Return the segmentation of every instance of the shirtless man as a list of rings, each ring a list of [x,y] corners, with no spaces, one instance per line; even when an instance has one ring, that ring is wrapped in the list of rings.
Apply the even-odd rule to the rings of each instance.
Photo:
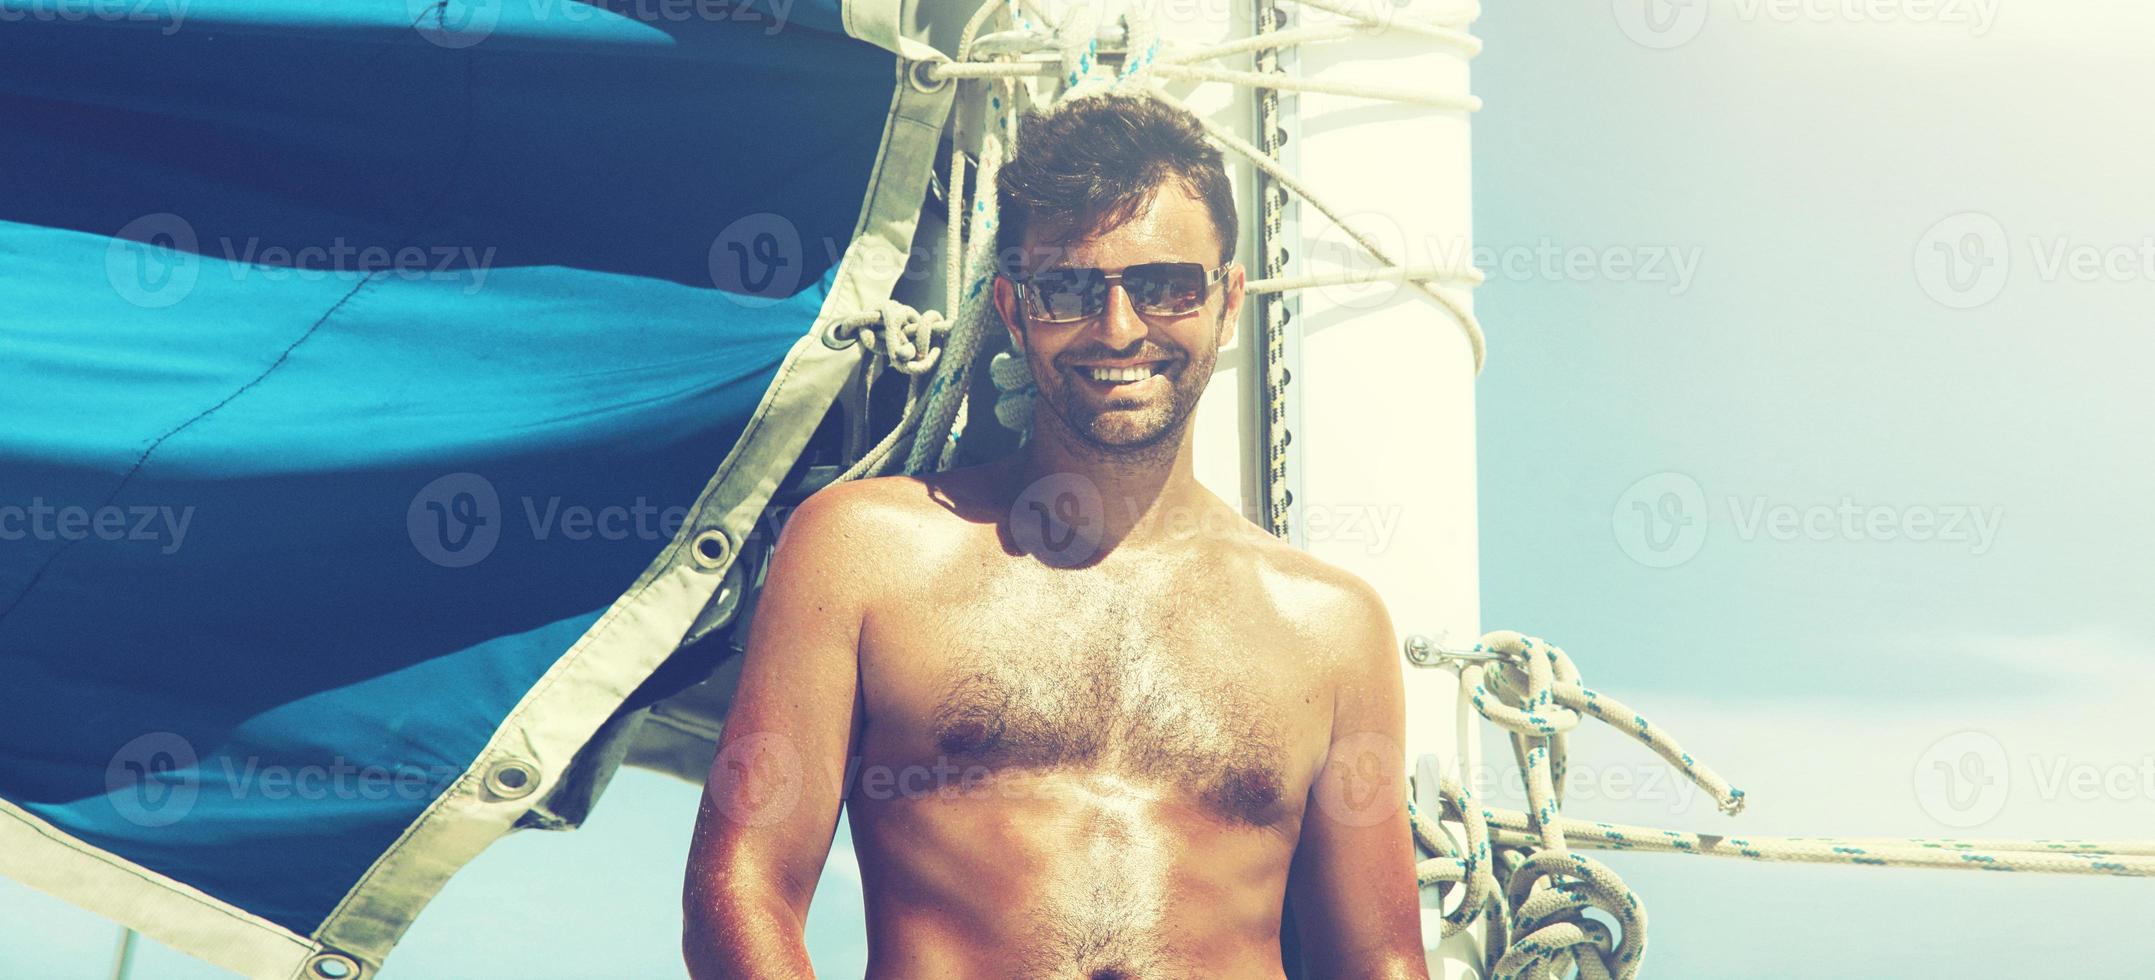
[[[1392,621],[1366,583],[1268,535],[1193,478],[1190,417],[1236,324],[1245,276],[1231,261],[1236,217],[1220,157],[1184,110],[1146,99],[1098,95],[1029,122],[998,187],[1006,272],[994,281],[995,306],[1038,383],[1033,436],[1020,452],[999,461],[929,476],[868,479],[831,486],[808,499],[785,523],[752,624],[743,672],[700,811],[686,878],[684,952],[695,978],[812,978],[803,922],[845,803],[865,887],[871,980],[1145,980],[1282,977],[1281,908],[1289,896],[1310,977],[1427,978],[1404,797],[1403,682]]]

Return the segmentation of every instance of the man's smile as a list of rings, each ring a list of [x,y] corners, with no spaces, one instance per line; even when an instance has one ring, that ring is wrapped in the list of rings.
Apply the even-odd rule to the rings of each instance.
[[[1145,394],[1170,387],[1172,378],[1169,372],[1175,362],[1170,359],[1151,359],[1139,361],[1107,361],[1073,365],[1069,371],[1083,382],[1085,386],[1105,397]]]

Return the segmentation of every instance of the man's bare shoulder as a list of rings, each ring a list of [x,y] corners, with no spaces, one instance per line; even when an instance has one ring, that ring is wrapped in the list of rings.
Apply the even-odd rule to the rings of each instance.
[[[832,484],[812,494],[787,515],[780,540],[782,547],[830,555],[843,561],[845,574],[896,574],[955,547],[968,528],[993,521],[992,505],[986,502],[986,481],[970,470],[953,470],[925,476],[904,475],[866,478]]]
[[[1309,689],[1331,703],[1333,734],[1360,732],[1397,724],[1396,707],[1382,707],[1400,678],[1400,656],[1392,620],[1381,594],[1358,574],[1265,533],[1265,541],[1250,545],[1271,608],[1289,625],[1295,660]]]
[[[868,477],[832,484],[816,492],[801,504],[795,516],[814,508],[818,520],[864,530],[909,526],[919,531],[941,519],[977,522],[992,511],[992,474],[986,465],[954,469],[934,474]]]
[[[1271,536],[1260,534],[1262,540],[1251,545],[1259,566],[1283,611],[1295,617],[1330,625],[1331,630],[1386,618],[1386,605],[1377,590],[1356,573]]]

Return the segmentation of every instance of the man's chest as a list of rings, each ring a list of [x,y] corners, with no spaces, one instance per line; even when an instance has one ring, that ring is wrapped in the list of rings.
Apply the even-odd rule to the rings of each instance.
[[[1329,730],[1331,701],[1298,637],[1262,602],[1240,601],[1203,586],[1128,578],[1042,574],[1033,580],[976,581],[926,602],[895,604],[872,617],[863,652],[863,678],[869,713],[866,754],[888,760],[950,765],[994,775],[1059,772],[1106,774],[1175,791],[1227,820],[1263,826],[1297,811]]]

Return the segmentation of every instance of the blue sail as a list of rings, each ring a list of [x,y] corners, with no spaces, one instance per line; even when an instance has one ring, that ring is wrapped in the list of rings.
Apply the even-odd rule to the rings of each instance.
[[[319,954],[331,920],[377,914],[353,957],[371,965],[461,857],[441,859],[390,901],[369,897],[385,855],[487,781],[498,803],[566,771],[564,760],[481,770],[481,755],[561,676],[565,656],[633,586],[668,587],[654,564],[704,512],[714,474],[742,442],[793,350],[824,312],[885,147],[894,55],[844,33],[837,1],[724,5],[203,0],[90,17],[78,3],[0,3],[0,613],[0,833],[129,871]],[[180,932],[162,897],[116,900],[87,884],[78,901]],[[624,713],[643,667],[591,685]],[[35,871],[19,847],[0,869],[57,888]],[[223,959],[250,973],[282,960],[255,952]]]

